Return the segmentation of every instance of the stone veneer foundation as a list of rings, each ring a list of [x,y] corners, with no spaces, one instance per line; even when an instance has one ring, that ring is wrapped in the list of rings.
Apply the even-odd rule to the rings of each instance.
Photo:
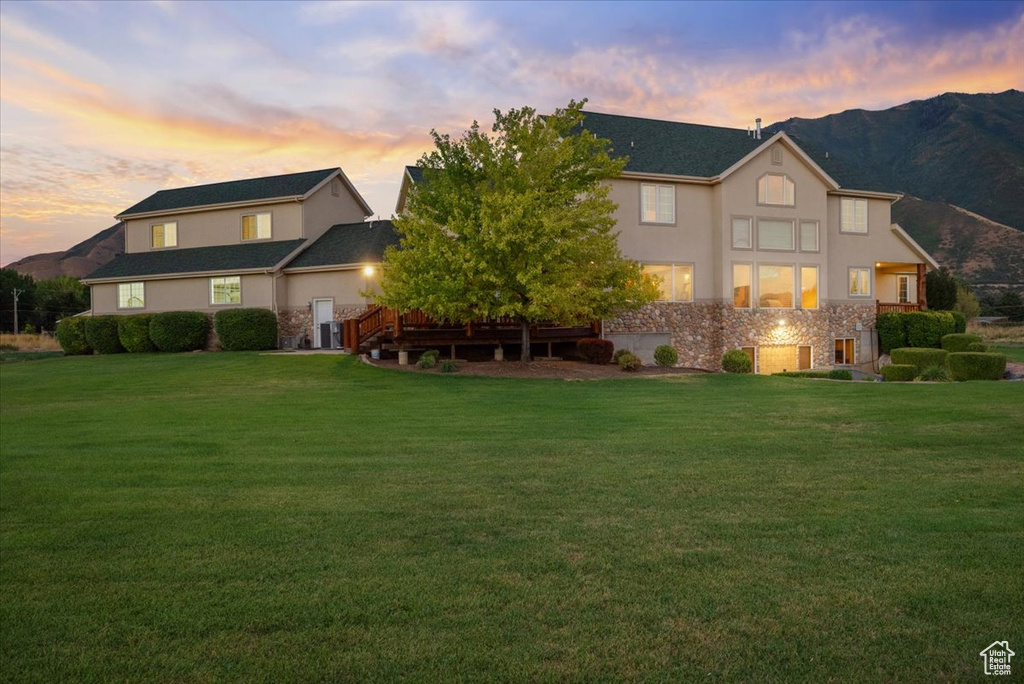
[[[283,337],[294,336],[306,336],[309,340],[313,340],[313,312],[308,308],[280,310],[278,314],[279,336]],[[357,316],[366,310],[366,305],[336,306],[334,308],[334,320],[340,321]]]
[[[854,355],[862,362],[869,360],[861,352],[859,324],[863,330],[873,330],[875,323],[876,307],[872,304],[838,304],[826,303],[818,310],[792,309],[739,309],[729,304],[718,302],[658,302],[604,322],[604,334],[667,333],[679,354],[679,366],[720,371],[722,354],[729,349],[775,345],[812,345],[813,367],[830,369],[834,364],[834,339],[839,338],[855,338],[857,347]]]

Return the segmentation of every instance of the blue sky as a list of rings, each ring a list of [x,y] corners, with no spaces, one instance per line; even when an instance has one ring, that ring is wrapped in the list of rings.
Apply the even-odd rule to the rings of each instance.
[[[813,117],[857,107],[878,109],[947,92],[992,92],[1024,87],[1024,2],[656,3],[388,3],[4,2],[0,12],[0,264],[37,252],[64,249],[112,224],[116,213],[160,188],[341,165],[380,216],[392,214],[403,165],[414,162],[429,145],[429,129],[459,133],[475,119],[488,121],[492,109],[529,105],[545,111],[586,96],[593,110],[745,128],[759,115],[766,124],[794,116]]]

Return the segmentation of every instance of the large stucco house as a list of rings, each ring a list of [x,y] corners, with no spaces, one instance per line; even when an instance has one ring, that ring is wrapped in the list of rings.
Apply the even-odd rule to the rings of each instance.
[[[874,321],[879,310],[912,310],[924,305],[925,273],[938,264],[890,218],[890,206],[900,196],[873,188],[845,186],[843,179],[857,174],[825,151],[809,150],[783,133],[763,137],[759,127],[750,131],[587,112],[584,127],[612,142],[613,153],[630,157],[622,177],[610,181],[622,253],[662,282],[662,300],[601,324],[601,334],[647,359],[659,343],[677,347],[682,365],[716,370],[724,350],[740,348],[750,354],[759,373],[836,365],[870,367],[878,355]],[[363,293],[375,283],[374,267],[397,238],[389,221],[363,221],[373,212],[339,168],[161,191],[124,211],[126,253],[90,275],[94,314],[191,309],[211,312],[230,306],[265,307],[278,313],[282,340],[309,339],[314,347],[337,346],[343,339],[337,330],[329,337],[327,323],[361,317],[351,337],[362,340],[361,331],[387,327],[383,312],[371,320]],[[402,213],[409,191],[423,179],[418,167],[405,167],[396,211]]]

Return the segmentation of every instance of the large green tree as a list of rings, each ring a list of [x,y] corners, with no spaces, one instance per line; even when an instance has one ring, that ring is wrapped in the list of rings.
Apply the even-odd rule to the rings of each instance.
[[[394,221],[402,241],[385,252],[378,302],[405,312],[416,308],[436,319],[465,323],[507,316],[521,323],[522,361],[530,360],[530,325],[547,321],[565,325],[581,324],[644,304],[653,298],[653,284],[639,277],[639,265],[623,258],[618,248],[608,184],[601,182],[620,175],[626,160],[610,158],[607,142],[582,129],[584,100],[545,116],[528,107],[495,112],[495,121],[488,135],[476,123],[458,139],[432,131],[434,149],[422,157],[423,180],[410,191],[405,212]]]
[[[1,268],[0,273],[0,332],[20,332],[20,330],[14,330],[14,291],[19,290],[17,306],[18,314],[18,327],[21,328],[33,318],[35,306],[35,291],[36,283],[31,276],[21,274],[11,268]]]
[[[79,279],[69,276],[58,276],[47,280],[39,281],[36,285],[35,298],[39,316],[39,322],[45,329],[54,330],[56,326],[56,321],[68,316],[76,314],[88,309],[90,305],[90,295],[89,288],[82,284]]]

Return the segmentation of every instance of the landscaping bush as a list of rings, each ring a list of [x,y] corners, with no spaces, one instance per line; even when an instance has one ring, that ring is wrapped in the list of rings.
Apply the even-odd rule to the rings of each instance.
[[[160,351],[169,352],[180,352],[198,350],[205,347],[209,330],[209,318],[205,313],[190,311],[178,311],[153,314],[150,324],[150,338]]]
[[[73,317],[62,319],[57,326],[56,335],[58,342],[66,355],[87,355],[92,353],[93,351],[86,338],[85,329],[87,317]]]
[[[915,365],[909,364],[893,364],[881,367],[880,372],[886,382],[908,382],[914,380],[918,373],[918,369]]]
[[[156,351],[156,347],[150,338],[149,331],[152,316],[148,314],[137,314],[118,317],[118,325],[117,330],[119,339],[125,350],[131,353],[146,353]]]
[[[663,367],[674,367],[678,361],[678,353],[674,347],[667,345],[660,345],[655,349],[654,358],[657,365]]]
[[[618,364],[619,360],[623,355],[631,353],[628,349],[619,349],[615,351],[612,358],[612,363]]]
[[[900,314],[894,313],[885,313],[877,315],[876,322],[876,326],[879,336],[881,349],[883,353],[888,353],[893,349],[899,348],[907,346],[906,334],[906,327],[903,319]]]
[[[725,372],[732,373],[752,373],[753,369],[753,364],[749,356],[741,350],[735,349],[724,352],[722,360],[722,367]]]
[[[611,341],[597,338],[586,338],[578,341],[577,346],[578,352],[585,361],[590,364],[606,365],[611,362],[614,350],[614,345]]]
[[[964,351],[971,352],[988,352],[988,347],[982,342],[972,342],[967,345]]]
[[[277,317],[271,310],[259,308],[238,308],[218,311],[214,317],[214,326],[221,348],[228,351],[245,351],[275,349],[278,341],[278,328]]]
[[[945,365],[945,363],[948,352],[942,349],[920,348],[902,348],[892,350],[891,354],[891,358],[894,364],[907,365],[914,365],[917,369],[919,373],[929,366],[934,365]]]
[[[446,359],[441,362],[440,369],[440,373],[453,373],[458,371],[458,365],[454,359]]]
[[[967,325],[968,319],[966,315],[959,311],[950,311],[949,313],[953,316],[954,322],[954,333],[965,333]]]
[[[432,350],[422,353],[416,364],[418,368],[425,370],[433,369],[437,363],[439,352],[435,350]]]
[[[955,332],[955,324],[951,312],[941,311],[943,312],[912,312],[901,314],[906,319],[907,339],[907,346],[922,348],[941,348],[941,337]]]
[[[931,365],[923,370],[917,378],[922,381],[939,382],[946,382],[950,381],[949,373],[945,367],[938,365]]]
[[[1007,358],[1004,354],[992,353],[966,352],[950,353],[946,360],[946,365],[953,380],[961,381],[974,380],[999,380],[1005,375]]]
[[[86,339],[90,347],[99,354],[110,354],[121,353],[125,351],[119,340],[118,331],[118,316],[109,315],[90,317],[86,318],[85,331]]]
[[[834,380],[853,381],[853,375],[851,371],[843,369],[834,369],[828,372],[827,378]]]
[[[627,352],[627,353],[620,356],[618,362],[619,367],[624,371],[629,372],[637,372],[642,366],[640,359],[636,355]]]
[[[978,335],[962,333],[953,333],[942,336],[941,343],[941,347],[951,353],[967,351],[968,345],[972,343],[982,343],[982,338]]]

